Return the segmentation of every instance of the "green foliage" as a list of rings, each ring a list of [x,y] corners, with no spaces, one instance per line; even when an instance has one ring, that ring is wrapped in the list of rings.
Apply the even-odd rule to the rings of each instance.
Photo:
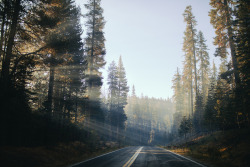
[[[209,58],[208,49],[205,43],[206,41],[202,32],[200,30],[198,34],[198,39],[197,44],[198,46],[197,50],[198,54],[197,55],[199,63],[200,64],[198,72],[200,80],[200,91],[202,95],[204,105],[206,103],[208,92],[209,82],[210,69],[210,65]]]
[[[87,91],[86,93],[89,100],[89,105],[86,109],[86,114],[92,119],[103,120],[103,117],[95,117],[98,115],[103,115],[100,104],[100,97],[101,93],[100,91],[102,84],[102,78],[101,74],[100,69],[103,68],[106,63],[104,57],[106,53],[105,46],[105,39],[103,30],[105,23],[103,16],[102,17],[103,10],[100,5],[101,0],[89,0],[85,6],[88,11],[86,15],[84,16],[87,20],[85,24],[87,28],[87,36],[85,39],[85,45],[84,47],[86,51],[86,58],[87,62],[86,77]]]
[[[229,39],[227,32],[226,25],[226,21],[227,17],[225,12],[226,8],[226,7],[223,2],[224,1],[218,0],[220,1],[215,0],[211,0],[210,3],[210,4],[212,8],[209,14],[210,18],[210,22],[214,27],[216,29],[215,34],[216,32],[216,36],[214,39],[214,44],[219,46],[216,49],[215,56],[220,56],[224,58],[225,58],[227,54],[227,49],[226,51],[228,41]],[[231,10],[230,12],[232,12]]]
[[[108,69],[108,80],[107,84],[109,85],[109,103],[110,107],[109,107],[112,111],[113,109],[113,108],[117,107],[117,102],[118,84],[117,67],[114,61],[113,60]]]
[[[185,58],[183,70],[183,81],[185,96],[186,109],[185,109],[187,114],[189,114],[193,115],[194,103],[194,91],[196,95],[198,91],[198,84],[197,69],[196,65],[197,61],[196,56],[197,47],[196,49],[197,37],[197,31],[195,27],[197,23],[194,16],[193,15],[191,6],[187,6],[184,12],[183,17],[184,15],[184,20],[186,23],[186,31],[185,29],[184,35],[183,50],[185,54]]]
[[[172,80],[173,84],[172,89],[173,87],[174,93],[173,97],[176,105],[175,108],[176,106],[176,111],[178,112],[185,113],[184,108],[184,97],[183,84],[181,78],[181,76],[179,72],[179,70],[177,67],[177,72],[174,76],[174,79]]]
[[[249,21],[250,17],[249,14],[250,6],[250,2],[246,0],[238,0],[236,6],[236,11],[235,16],[236,18],[234,24],[236,28],[237,26],[236,37],[236,41],[237,45],[236,46],[237,58],[239,62],[239,70],[241,74],[241,78],[242,82],[241,87],[243,87],[239,90],[235,90],[240,94],[239,100],[236,102],[239,103],[238,107],[239,107],[242,114],[242,116],[246,123],[249,128],[249,118],[250,112],[249,114],[250,102],[250,63],[250,57],[249,59],[250,51],[250,45],[249,47],[250,41],[250,28]]]
[[[178,131],[182,120],[183,114],[180,112],[175,112],[173,115],[173,123],[171,129],[172,134],[174,135],[178,134]]]
[[[108,71],[108,83],[109,87],[108,92],[109,90],[108,99],[108,105],[107,107],[109,111],[108,112],[108,119],[110,124],[114,129],[115,127],[117,132],[116,136],[116,140],[120,142],[121,138],[120,140],[118,133],[122,133],[121,132],[125,127],[125,121],[127,120],[127,116],[124,112],[124,108],[127,103],[127,97],[128,89],[126,76],[125,69],[124,69],[121,57],[120,56],[118,65],[117,67],[114,61],[110,64]]]
[[[215,88],[216,86],[213,80],[216,80],[213,78],[210,80],[212,81],[210,86],[208,94],[208,98],[207,102],[205,106],[204,120],[204,124],[207,130],[208,129],[209,131],[213,131],[218,129],[217,112],[215,108],[216,103],[215,90],[216,92]]]
[[[196,96],[195,105],[195,112],[193,116],[193,126],[196,133],[202,132],[204,128],[202,126],[203,124],[202,123],[204,120],[203,121],[204,117],[204,107],[203,98],[201,94],[199,94]]]
[[[182,137],[183,136],[183,134],[186,139],[186,134],[190,132],[191,132],[193,124],[192,126],[192,122],[190,118],[187,118],[184,116],[181,121],[179,129],[179,133]]]
[[[83,55],[83,43],[81,38],[82,28],[80,25],[80,10],[75,5],[73,0],[68,0],[58,1],[54,0],[50,1],[44,0],[34,1],[19,0],[15,1],[1,1],[1,18],[1,39],[0,44],[2,49],[8,46],[8,50],[1,50],[0,55],[1,68],[0,84],[1,92],[0,96],[1,112],[1,130],[4,136],[1,140],[1,145],[39,145],[80,140],[84,142],[85,135],[85,131],[79,128],[77,123],[82,119],[82,114],[84,110],[86,100],[83,94],[85,89],[84,81],[86,65],[85,59]],[[17,41],[12,44],[11,41]]]
[[[239,72],[239,64],[237,59],[236,50],[235,48],[236,44],[234,38],[234,34],[233,23],[233,10],[235,2],[231,0],[210,0],[210,4],[212,8],[209,14],[211,23],[215,29],[216,36],[214,39],[214,44],[218,46],[216,50],[215,56],[219,56],[223,58],[227,58],[227,47],[231,48],[230,49],[231,58],[232,62],[234,77],[234,81],[235,87],[239,88],[241,84],[241,82]]]
[[[238,128],[249,127],[249,105],[248,98],[249,100],[248,68],[249,58],[248,54],[249,46],[248,48],[249,38],[248,13],[249,2],[242,0],[237,1],[225,0],[211,0],[210,4],[212,8],[210,12],[211,23],[216,30],[216,35],[214,44],[218,46],[215,55],[221,57],[221,62],[218,73],[214,62],[212,68],[212,72],[210,72],[209,56],[207,52],[208,48],[207,48],[203,34],[200,31],[197,38],[191,38],[192,18],[191,7],[187,7],[184,14],[185,21],[189,25],[185,32],[183,50],[185,53],[185,59],[182,77],[184,94],[184,110],[190,111],[188,113],[194,109],[194,113],[190,118],[192,121],[194,129],[189,135],[193,135],[196,133],[200,133]],[[178,71],[173,80],[174,96],[176,104],[176,112],[174,116],[173,127],[172,131],[173,135],[176,133],[176,127],[182,127],[180,117],[183,116],[179,107],[180,105],[177,98],[181,89],[178,88],[180,83],[178,79]],[[195,48],[197,52],[199,69],[197,74],[198,82],[198,89],[195,88],[195,62],[195,58],[191,55]],[[230,47],[231,61],[227,62],[227,47]],[[198,44],[192,48],[192,42]],[[193,99],[195,99],[195,105],[193,108]],[[195,96],[192,95],[195,90]],[[189,29],[189,33],[187,33],[188,27]],[[196,21],[192,24],[195,25]]]
[[[127,103],[127,96],[129,89],[128,84],[127,86],[127,81],[125,69],[123,65],[123,64],[121,56],[120,56],[117,69],[117,86],[118,90],[117,93],[118,93],[117,95],[118,99],[117,97],[118,103],[118,108],[123,109]]]

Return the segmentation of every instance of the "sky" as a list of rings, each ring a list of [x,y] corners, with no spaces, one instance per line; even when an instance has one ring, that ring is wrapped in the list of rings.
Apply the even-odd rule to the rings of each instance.
[[[220,59],[214,57],[215,46],[213,44],[213,38],[215,34],[209,18],[208,13],[210,11],[209,0],[123,0],[102,0],[101,6],[104,10],[103,16],[104,16],[106,23],[104,30],[106,41],[105,45],[107,53],[105,56],[106,64],[105,69],[102,69],[103,73],[104,88],[108,88],[107,84],[107,70],[109,65],[113,60],[118,63],[119,58],[121,55],[125,69],[128,82],[131,91],[134,84],[137,96],[145,95],[144,96],[167,99],[172,97],[173,93],[172,86],[172,81],[173,77],[176,72],[178,66],[181,70],[183,66],[184,56],[182,49],[183,38],[186,25],[182,14],[187,6],[191,5],[193,10],[192,11],[197,23],[196,29],[202,31],[207,42],[211,63],[214,58],[217,65]],[[86,10],[83,4],[87,4],[87,0],[76,0],[76,2],[82,9],[82,14],[86,13]],[[85,26],[83,26],[84,31],[86,32]]]

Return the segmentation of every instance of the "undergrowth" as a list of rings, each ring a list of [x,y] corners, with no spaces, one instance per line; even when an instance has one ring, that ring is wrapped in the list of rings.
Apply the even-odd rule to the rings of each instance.
[[[95,147],[90,147],[86,142],[86,144],[79,142],[73,142],[69,143],[61,143],[54,146],[27,147],[22,147],[8,146],[0,147],[0,157],[1,165],[8,167],[17,167],[15,166],[22,167],[65,167],[85,160],[105,153],[110,152],[119,148],[117,144],[113,142],[101,142]]]
[[[175,146],[170,146],[166,148],[169,149],[177,153],[191,157],[205,163],[210,165],[208,166],[221,167],[247,167],[250,163],[250,152],[249,154],[250,146],[250,133],[249,129],[233,129],[235,130],[230,130],[222,132],[216,132],[212,134],[200,137],[197,139],[180,144]]]

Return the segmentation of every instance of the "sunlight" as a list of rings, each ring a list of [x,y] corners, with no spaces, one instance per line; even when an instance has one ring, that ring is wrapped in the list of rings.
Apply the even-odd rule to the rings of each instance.
[[[205,166],[184,156],[194,157],[211,166],[249,166],[249,158],[250,124],[249,120],[250,96],[249,27],[250,0],[208,0],[150,1],[140,0],[134,1],[118,0],[0,0],[0,133],[0,161],[2,166],[56,166],[78,166],[98,167],[102,166],[115,167],[146,166],[150,167],[167,166]]]

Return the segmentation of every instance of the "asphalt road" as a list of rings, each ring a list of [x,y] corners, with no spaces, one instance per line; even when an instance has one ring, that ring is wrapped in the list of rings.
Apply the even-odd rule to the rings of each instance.
[[[176,154],[169,151],[168,150],[156,147],[140,146],[136,147],[128,147],[109,153],[81,162],[72,166],[73,167],[205,167],[205,166],[196,162]]]

